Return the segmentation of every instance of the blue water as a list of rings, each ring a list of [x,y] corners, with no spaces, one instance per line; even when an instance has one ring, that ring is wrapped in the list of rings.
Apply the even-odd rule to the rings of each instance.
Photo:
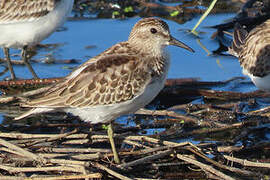
[[[136,17],[125,20],[105,19],[74,21],[69,21],[65,23],[66,31],[56,32],[47,39],[42,42],[46,44],[57,43],[62,45],[56,49],[50,52],[40,52],[34,59],[44,58],[46,54],[51,53],[55,59],[79,59],[83,62],[100,53],[109,47],[119,42],[127,40],[129,33],[134,25],[140,18]],[[171,54],[172,64],[168,77],[173,78],[198,77],[202,80],[213,81],[225,80],[235,76],[242,76],[241,69],[236,58],[220,56],[216,57],[208,56],[206,52],[200,47],[196,39],[191,35],[183,31],[179,31],[179,29],[190,29],[195,25],[199,18],[199,17],[182,25],[166,20],[170,27],[171,32],[173,36],[192,47],[197,53],[191,53],[183,49],[175,47],[168,47],[168,49]],[[233,14],[217,14],[219,15],[208,16],[199,27],[199,31],[203,31],[207,33],[200,35],[200,42],[209,50],[215,50],[218,46],[217,42],[210,39],[210,37],[215,30],[208,28],[204,28],[204,26],[214,25],[234,16]],[[43,78],[65,76],[71,71],[66,69],[66,65],[60,64],[56,64],[50,65],[38,63],[33,63],[33,66],[39,76]],[[16,66],[15,71],[18,77],[25,78],[31,78],[31,75],[24,66]],[[88,49],[86,47],[92,45],[96,47]],[[7,72],[3,77],[9,75]],[[77,66],[77,64],[67,66]],[[20,51],[11,51],[17,53]]]

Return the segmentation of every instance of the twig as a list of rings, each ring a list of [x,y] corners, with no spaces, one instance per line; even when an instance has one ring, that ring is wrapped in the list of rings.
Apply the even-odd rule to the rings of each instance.
[[[30,146],[44,142],[49,142],[58,140],[64,138],[68,136],[76,133],[77,132],[79,131],[76,129],[74,130],[73,131],[61,134],[57,135],[59,136],[49,138],[47,139],[38,140],[30,143],[26,143],[28,144],[25,146]]]
[[[1,179],[6,180],[25,180],[25,177],[13,176],[0,176]]]
[[[220,152],[226,153],[224,152],[229,153],[236,151],[239,151],[243,149],[244,148],[243,144],[242,146],[221,146],[217,147],[217,151]]]
[[[164,150],[166,151],[159,152],[156,154],[144,157],[131,162],[125,163],[117,166],[118,168],[125,169],[129,167],[134,166],[141,164],[148,163],[149,161],[161,158],[170,154],[174,151],[171,150]]]
[[[64,153],[96,153],[98,152],[103,153],[107,153],[111,152],[111,150],[98,148],[60,148],[44,147],[46,148],[41,148],[36,151],[40,151],[47,152]]]
[[[220,162],[215,161],[212,159],[211,159],[204,154],[200,151],[195,150],[191,148],[187,147],[188,150],[202,158],[216,166],[223,169],[242,174],[246,176],[249,176],[250,177],[255,175],[256,173],[250,171],[244,170],[238,169],[240,168],[231,167],[218,163]]]
[[[26,178],[23,180],[64,180],[77,179],[75,180],[80,179],[88,179],[86,178],[95,179],[100,179],[102,178],[102,174],[100,173],[90,173],[92,174],[88,174],[72,175],[67,175],[53,176],[45,177],[47,176],[37,177]]]
[[[235,162],[240,164],[244,166],[254,167],[269,168],[270,168],[270,163],[265,163],[255,162],[249,161],[245,159],[242,159],[233,157],[226,155],[224,155],[224,158],[228,159],[227,160]]]
[[[147,146],[136,142],[125,139],[123,142],[124,143],[134,146],[136,146],[140,148],[151,148]]]
[[[22,154],[24,153],[18,152],[9,148],[2,147],[1,149],[0,147],[0,151],[3,151],[14,154],[24,157],[26,155]]]
[[[82,168],[73,166],[60,166],[44,167],[19,167],[5,166],[7,165],[0,164],[0,169],[2,169],[8,171],[10,173],[27,172],[39,172],[56,171],[61,171],[78,172],[83,173],[83,172]]]
[[[92,141],[89,139],[76,139],[74,140],[68,140],[64,142],[61,143],[66,145],[69,144],[87,144]]]
[[[23,139],[27,139],[40,138],[58,138],[59,136],[59,134],[34,134],[18,133],[0,133],[0,137],[5,138]],[[68,139],[84,139],[88,137],[88,134],[73,134],[71,135],[66,136],[63,138]]]
[[[176,147],[183,146],[187,146],[187,145],[191,146],[196,149],[200,149],[198,147],[189,142],[176,143],[174,142],[169,141],[165,141],[153,138],[146,136],[128,136],[124,138],[127,139],[132,140],[143,141],[141,142],[145,141],[157,144],[164,144],[165,146]]]
[[[1,145],[6,147],[11,148],[11,149],[16,151],[19,152],[19,155],[23,154],[26,157],[30,158],[43,164],[47,162],[46,161],[45,159],[34,154],[22,148],[8,142],[0,138],[0,143]]]
[[[93,166],[105,171],[113,176],[118,178],[122,180],[133,180],[116,172],[110,169],[105,166],[102,165],[98,163],[94,163]]]
[[[177,154],[177,158],[195,165],[206,171],[211,173],[219,177],[220,178],[227,180],[233,180],[235,179],[217,170],[212,167],[197,161],[198,160],[195,160],[185,155],[183,155]]]
[[[88,167],[90,164],[90,162],[80,161],[71,160],[61,159],[48,159],[48,162],[55,164],[59,164],[70,165],[77,165],[84,166]]]
[[[99,159],[103,158],[103,155],[100,153],[97,153],[93,154],[84,154],[74,155],[70,157],[76,159],[81,160],[92,160]]]
[[[222,123],[214,122],[202,121],[198,119],[186,116],[179,114],[173,111],[163,110],[156,110],[158,111],[151,110],[141,109],[137,111],[136,114],[150,115],[155,116],[168,116],[183,120],[186,122],[184,123],[200,124],[200,126],[205,126],[212,127],[214,124],[217,127],[225,127],[228,125]]]

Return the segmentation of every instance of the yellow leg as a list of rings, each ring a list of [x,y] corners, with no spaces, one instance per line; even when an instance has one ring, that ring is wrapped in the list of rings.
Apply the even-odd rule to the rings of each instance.
[[[29,62],[29,59],[27,57],[27,46],[25,46],[24,48],[23,46],[21,57],[22,55],[22,59],[24,63],[32,74],[34,78],[34,79],[38,79],[38,77],[34,70]]]
[[[112,127],[112,123],[110,123],[108,127],[108,130],[107,131],[109,139],[111,146],[113,152],[114,158],[115,163],[118,164],[120,163],[119,157],[117,152],[116,149],[113,137],[114,135]]]
[[[5,56],[9,70],[11,75],[11,79],[14,80],[16,79],[16,77],[11,63],[9,51],[9,48],[3,48]]]

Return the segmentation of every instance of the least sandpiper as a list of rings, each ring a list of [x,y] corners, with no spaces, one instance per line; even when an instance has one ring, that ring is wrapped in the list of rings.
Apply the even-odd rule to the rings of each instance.
[[[191,48],[171,36],[168,25],[160,19],[156,18],[145,18],[136,23],[131,32],[128,41],[119,43],[106,50],[102,53],[91,59],[86,62],[60,82],[52,86],[48,91],[29,101],[21,106],[34,108],[15,119],[17,120],[35,114],[53,111],[63,111],[80,117],[81,120],[92,123],[103,123],[110,122],[118,117],[122,115],[133,113],[146,105],[152,101],[156,95],[160,92],[164,85],[170,63],[170,59],[164,48],[168,45],[174,45],[188,50],[194,52]],[[112,137],[112,133],[108,133],[116,161],[118,159]],[[108,132],[112,130],[110,123]]]
[[[270,91],[270,19],[253,29],[248,33],[241,25],[237,24],[234,31],[234,37],[232,45],[228,52],[238,57],[240,64],[243,69],[243,74],[248,75],[256,86],[258,88],[262,90]]]
[[[37,78],[37,76],[29,62],[27,58],[27,47],[34,45],[46,38],[55,31],[57,27],[61,26],[72,9],[73,3],[74,0],[0,0],[0,45],[4,50],[4,52],[11,75],[12,80],[16,78],[14,71],[11,64],[9,52],[9,48],[13,48],[22,49],[22,53],[21,55],[24,62],[35,78]]]

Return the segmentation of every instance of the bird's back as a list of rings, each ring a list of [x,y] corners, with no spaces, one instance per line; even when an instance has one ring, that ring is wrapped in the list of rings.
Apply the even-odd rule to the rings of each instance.
[[[72,8],[73,4],[73,0],[0,0],[0,46],[4,47],[13,48],[21,48],[26,45],[34,45],[46,38],[55,31],[57,27],[61,26],[70,12]]]
[[[248,33],[243,27],[238,24],[234,31],[234,37],[231,49],[230,50],[231,54],[236,55],[239,59],[240,65],[244,68],[245,72],[254,76],[262,77],[270,73],[270,19],[262,24],[256,27]]]
[[[156,75],[151,69],[152,67],[150,59],[144,60],[145,57],[135,53],[133,50],[129,49],[128,43],[120,43],[110,48],[100,55],[89,60],[82,65],[63,80],[52,86],[49,90],[26,102],[21,105],[24,107],[31,107],[36,109],[30,113],[51,111],[52,109],[56,111],[65,111],[81,117],[82,120],[87,121],[91,119],[92,123],[102,122],[101,121],[113,119],[124,114],[132,113],[150,102],[164,86],[167,71],[160,77],[155,77]],[[25,115],[20,116],[25,118]]]

